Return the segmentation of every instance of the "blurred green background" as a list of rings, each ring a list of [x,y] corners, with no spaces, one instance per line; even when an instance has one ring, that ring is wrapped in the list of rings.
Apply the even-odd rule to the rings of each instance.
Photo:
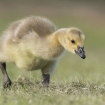
[[[80,28],[85,34],[86,36],[85,46],[85,50],[87,57],[84,61],[79,56],[75,55],[73,55],[67,52],[64,56],[60,61],[58,65],[57,69],[51,79],[52,82],[57,82],[55,83],[73,81],[77,78],[82,79],[89,81],[92,81],[100,83],[101,82],[105,82],[105,75],[104,77],[105,71],[105,1],[103,0],[53,0],[0,0],[0,35],[7,28],[10,23],[14,21],[28,16],[35,15],[39,16],[46,17],[55,23],[57,27],[61,28],[64,27],[70,27],[72,26]],[[8,62],[7,69],[9,75],[12,80],[16,80],[16,79],[19,75],[34,76],[34,78],[41,80],[41,76],[40,71],[34,71],[29,73],[29,72],[19,70],[19,69],[12,64]],[[2,75],[0,72],[0,81],[2,84]]]

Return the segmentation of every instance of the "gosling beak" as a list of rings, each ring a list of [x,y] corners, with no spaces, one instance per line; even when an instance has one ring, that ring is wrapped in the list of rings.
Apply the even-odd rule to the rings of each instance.
[[[85,59],[86,57],[84,49],[84,47],[79,47],[78,45],[77,51],[74,52],[79,55],[81,58]]]

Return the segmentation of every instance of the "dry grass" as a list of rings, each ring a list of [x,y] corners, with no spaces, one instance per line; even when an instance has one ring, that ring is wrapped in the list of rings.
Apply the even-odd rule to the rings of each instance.
[[[88,82],[83,80],[76,80],[68,83],[58,83],[60,84],[55,83],[51,83],[49,87],[50,88],[44,88],[40,82],[41,81],[36,80],[35,82],[34,78],[29,78],[23,77],[25,78],[18,78],[18,80],[14,81],[13,86],[9,88],[1,91],[1,95],[0,96],[1,100],[0,103],[4,105],[23,105],[21,104],[29,105],[27,104],[35,105],[33,104],[40,105],[46,105],[44,104],[53,105],[58,105],[58,104],[62,105],[66,104],[67,105],[71,104],[73,105],[77,105],[81,104],[93,105],[105,104],[104,100],[105,98],[105,84],[101,84],[97,85],[98,84]]]

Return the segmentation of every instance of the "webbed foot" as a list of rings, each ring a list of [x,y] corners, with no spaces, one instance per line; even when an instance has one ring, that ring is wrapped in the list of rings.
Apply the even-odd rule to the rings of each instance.
[[[9,78],[5,78],[3,81],[3,87],[5,88],[10,87],[12,83],[10,79]]]
[[[42,78],[43,76],[42,83],[44,87],[48,87],[49,85],[50,79],[50,75],[48,74],[44,74],[43,73]]]

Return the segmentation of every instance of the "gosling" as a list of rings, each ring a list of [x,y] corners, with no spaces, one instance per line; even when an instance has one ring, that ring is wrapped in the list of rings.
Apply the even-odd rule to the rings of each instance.
[[[13,22],[3,34],[0,39],[0,66],[3,76],[3,86],[6,87],[10,86],[12,83],[10,79],[6,70],[6,63],[9,62],[13,62],[17,67],[21,69],[30,71],[31,70],[35,70],[40,69],[42,73],[42,81],[43,85],[48,86],[50,81],[50,76],[51,74],[54,70],[56,66],[58,61],[61,56],[65,51],[66,50],[74,54],[78,54],[80,57],[84,59],[86,57],[85,55],[84,46],[85,36],[82,31],[77,28],[65,28],[57,29],[57,27],[49,20],[48,19],[36,16],[32,16],[24,19],[23,19]]]

